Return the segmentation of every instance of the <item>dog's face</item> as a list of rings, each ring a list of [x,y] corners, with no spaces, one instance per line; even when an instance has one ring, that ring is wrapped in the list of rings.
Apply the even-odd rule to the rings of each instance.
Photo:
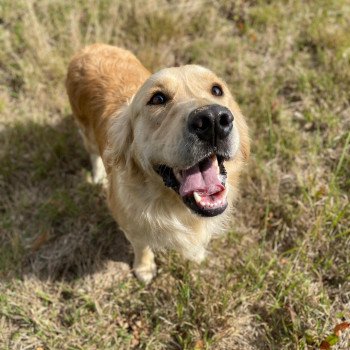
[[[182,67],[165,69],[153,75],[145,82],[134,97],[127,109],[127,115],[130,119],[130,126],[132,134],[132,153],[139,163],[149,176],[162,177],[164,185],[174,189],[193,212],[203,216],[214,216],[222,213],[227,207],[226,171],[224,163],[246,155],[248,151],[248,145],[245,122],[225,83],[209,70],[199,66],[190,65]]]

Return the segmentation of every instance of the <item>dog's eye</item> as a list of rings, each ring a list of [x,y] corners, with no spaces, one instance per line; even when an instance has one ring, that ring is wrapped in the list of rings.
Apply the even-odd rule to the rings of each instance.
[[[217,96],[221,96],[223,95],[223,91],[221,87],[222,86],[217,85],[213,85],[211,89],[211,91],[212,95]]]
[[[164,93],[160,92],[155,92],[149,101],[148,104],[151,105],[160,105],[165,104],[168,100],[167,96]]]

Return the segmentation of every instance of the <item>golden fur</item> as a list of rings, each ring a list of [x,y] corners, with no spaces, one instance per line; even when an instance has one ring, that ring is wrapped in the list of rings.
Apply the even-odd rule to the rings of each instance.
[[[192,65],[165,69],[151,75],[131,52],[119,48],[101,44],[94,44],[84,49],[74,56],[69,66],[66,85],[73,112],[82,132],[85,145],[92,158],[94,182],[102,181],[104,171],[101,160],[101,155],[108,180],[108,201],[111,212],[133,246],[135,255],[134,270],[137,277],[147,283],[156,275],[153,250],[167,248],[175,249],[191,260],[200,261],[205,257],[206,247],[211,237],[221,231],[229,220],[233,198],[237,190],[239,172],[242,165],[249,155],[249,139],[245,120],[223,81],[203,67]],[[218,103],[217,98],[208,92],[213,82],[220,83],[226,92],[220,100],[220,104],[230,109],[234,116],[235,148],[235,156],[225,164],[228,175],[228,188],[229,206],[223,214],[209,218],[200,217],[187,208],[177,193],[164,185],[161,177],[154,171],[153,166],[161,163],[181,168],[185,161],[184,157],[178,150],[183,126],[189,113],[196,108],[213,103]],[[164,90],[173,97],[168,107],[160,106],[146,106],[153,92],[160,89]]]

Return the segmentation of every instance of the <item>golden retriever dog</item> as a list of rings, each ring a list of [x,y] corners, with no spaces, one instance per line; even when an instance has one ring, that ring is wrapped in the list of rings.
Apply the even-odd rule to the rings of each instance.
[[[103,44],[94,44],[77,53],[69,64],[66,86],[73,113],[82,133],[85,146],[91,157],[94,182],[101,182],[106,176],[108,203],[113,216],[131,243],[134,251],[133,270],[138,279],[148,284],[156,274],[154,251],[167,248],[177,250],[185,257],[193,261],[200,262],[205,258],[207,245],[212,237],[224,229],[231,216],[232,202],[237,192],[239,172],[249,155],[249,140],[246,122],[224,81],[206,68],[196,65],[189,65],[163,69],[154,74],[150,73],[132,53],[123,49]]]

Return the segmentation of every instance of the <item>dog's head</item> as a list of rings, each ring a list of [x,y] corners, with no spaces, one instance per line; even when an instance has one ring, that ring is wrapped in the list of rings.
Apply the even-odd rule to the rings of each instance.
[[[222,213],[227,207],[227,195],[225,162],[231,161],[239,163],[249,155],[249,145],[246,124],[240,111],[225,83],[209,70],[194,64],[181,67],[164,69],[152,75],[141,87],[128,105],[122,111],[113,128],[113,147],[117,158],[126,160],[132,158],[141,167],[148,177],[163,181],[163,185],[171,188],[177,192],[186,206],[196,213],[203,216],[214,216]]]

